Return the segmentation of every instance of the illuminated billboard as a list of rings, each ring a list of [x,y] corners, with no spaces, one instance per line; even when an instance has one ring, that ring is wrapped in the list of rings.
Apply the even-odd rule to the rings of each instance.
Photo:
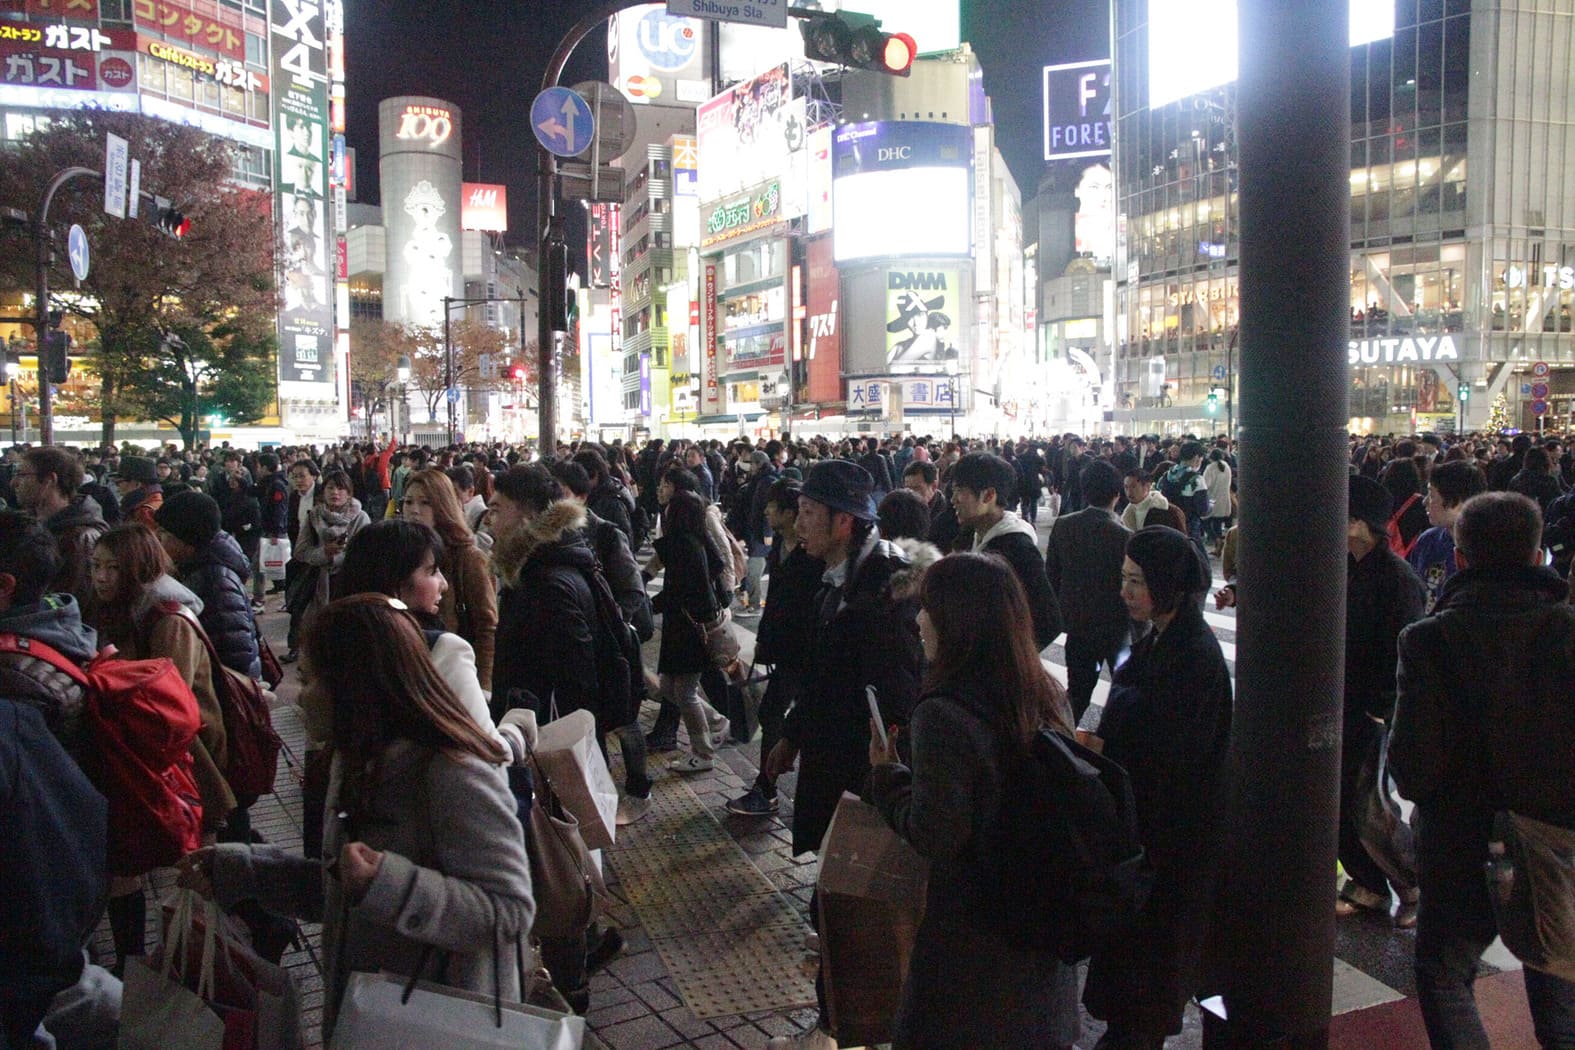
[[[833,250],[837,263],[860,259],[908,256],[970,256],[971,246],[972,129],[964,125],[917,122],[865,122],[838,127],[833,142]]]
[[[271,73],[277,197],[282,306],[279,316],[278,376],[281,396],[328,399],[333,397],[333,309],[329,243],[334,234],[327,220],[328,66],[325,46],[326,26],[319,9],[297,14],[285,0],[274,0],[272,7],[273,44]]]
[[[462,193],[461,164],[461,112],[454,104],[433,98],[402,96],[379,102],[380,154],[380,181],[387,256],[382,300],[385,320],[429,326],[441,325],[445,319],[443,298],[464,296],[460,252]]]
[[[1044,160],[1107,156],[1111,154],[1112,130],[1111,60],[1105,59],[1045,67],[1043,73]]]
[[[807,154],[807,130],[804,100],[792,98],[792,86],[787,64],[775,66],[753,79],[734,86],[699,107],[697,117],[699,199],[707,203],[774,179],[781,181],[784,200],[782,218],[793,218],[804,213],[804,165]]]
[[[962,287],[957,270],[890,270],[886,274],[887,362],[890,367],[927,366],[955,362],[959,356],[956,340]]]
[[[462,185],[461,229],[494,232],[507,232],[507,186],[490,184],[468,183]]]
[[[608,25],[608,65],[611,81],[632,103],[690,108],[710,98],[711,90],[704,20],[669,14],[663,4],[650,4],[613,15]]]
[[[1149,55],[1149,107],[1154,108],[1231,83],[1239,76],[1238,0],[1150,0],[1148,13]],[[1394,31],[1394,0],[1350,0],[1350,43],[1352,47],[1391,37]]]

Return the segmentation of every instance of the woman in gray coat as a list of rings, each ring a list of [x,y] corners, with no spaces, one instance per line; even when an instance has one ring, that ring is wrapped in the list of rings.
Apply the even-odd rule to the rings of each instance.
[[[924,694],[912,715],[908,734],[911,765],[900,762],[895,735],[886,746],[872,725],[870,797],[891,827],[931,862],[924,919],[919,927],[896,1020],[895,1050],[1046,1050],[1072,1046],[1079,1034],[1076,970],[1060,962],[1053,950],[1024,948],[1008,941],[985,919],[1021,905],[1003,899],[980,878],[980,847],[1010,788],[1003,780],[1012,760],[1042,727],[1072,733],[1066,693],[1040,665],[1026,594],[1009,564],[996,555],[964,553],[943,558],[925,573],[918,623],[928,666]]]
[[[180,863],[180,882],[227,905],[251,898],[275,912],[323,924],[322,942],[327,982],[323,1028],[327,1042],[351,971],[413,973],[426,954],[434,957],[423,975],[455,987],[519,1001],[521,986],[514,946],[529,933],[535,911],[523,833],[502,765],[505,749],[476,723],[434,670],[422,632],[402,603],[380,594],[358,594],[332,603],[319,614],[307,639],[307,655],[331,698],[334,754],[326,811],[323,856],[334,860],[325,864],[264,845],[226,845],[198,851]]]

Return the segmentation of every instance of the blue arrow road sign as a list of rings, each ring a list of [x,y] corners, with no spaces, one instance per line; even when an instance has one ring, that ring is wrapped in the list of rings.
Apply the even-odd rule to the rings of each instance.
[[[84,230],[80,225],[74,224],[69,228],[68,241],[68,253],[71,270],[78,281],[86,280],[89,272],[90,258],[89,243]]]
[[[531,109],[531,125],[536,139],[545,149],[559,157],[575,157],[590,147],[594,131],[594,119],[589,104],[577,93],[566,87],[552,87],[541,92],[534,100]]]
[[[1226,368],[1222,365],[1216,365],[1213,370],[1213,378],[1216,380],[1223,380],[1226,375]]]
[[[460,390],[456,387],[449,387],[446,392],[448,402],[452,404],[457,404],[461,398]]]

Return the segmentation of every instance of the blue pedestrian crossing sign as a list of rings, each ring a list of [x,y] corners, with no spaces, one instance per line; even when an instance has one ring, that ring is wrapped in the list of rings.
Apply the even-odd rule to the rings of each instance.
[[[461,393],[458,387],[448,387],[446,393],[448,403],[453,404],[457,404],[461,399]]]
[[[1224,380],[1226,375],[1226,368],[1222,365],[1218,365],[1214,367],[1212,374],[1215,380]]]
[[[69,227],[68,240],[68,255],[71,269],[77,281],[86,280],[90,266],[90,252],[88,239],[82,227],[76,223]]]
[[[590,147],[594,133],[594,117],[587,101],[573,90],[563,87],[551,87],[541,92],[533,101],[530,118],[533,132],[538,142],[547,150],[557,156],[566,158],[578,156]]]

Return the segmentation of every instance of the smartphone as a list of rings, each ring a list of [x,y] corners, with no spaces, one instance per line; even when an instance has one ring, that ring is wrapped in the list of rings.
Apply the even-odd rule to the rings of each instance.
[[[872,722],[879,736],[883,748],[889,748],[889,742],[887,732],[879,709],[876,689],[872,685],[866,687],[866,696]]]

